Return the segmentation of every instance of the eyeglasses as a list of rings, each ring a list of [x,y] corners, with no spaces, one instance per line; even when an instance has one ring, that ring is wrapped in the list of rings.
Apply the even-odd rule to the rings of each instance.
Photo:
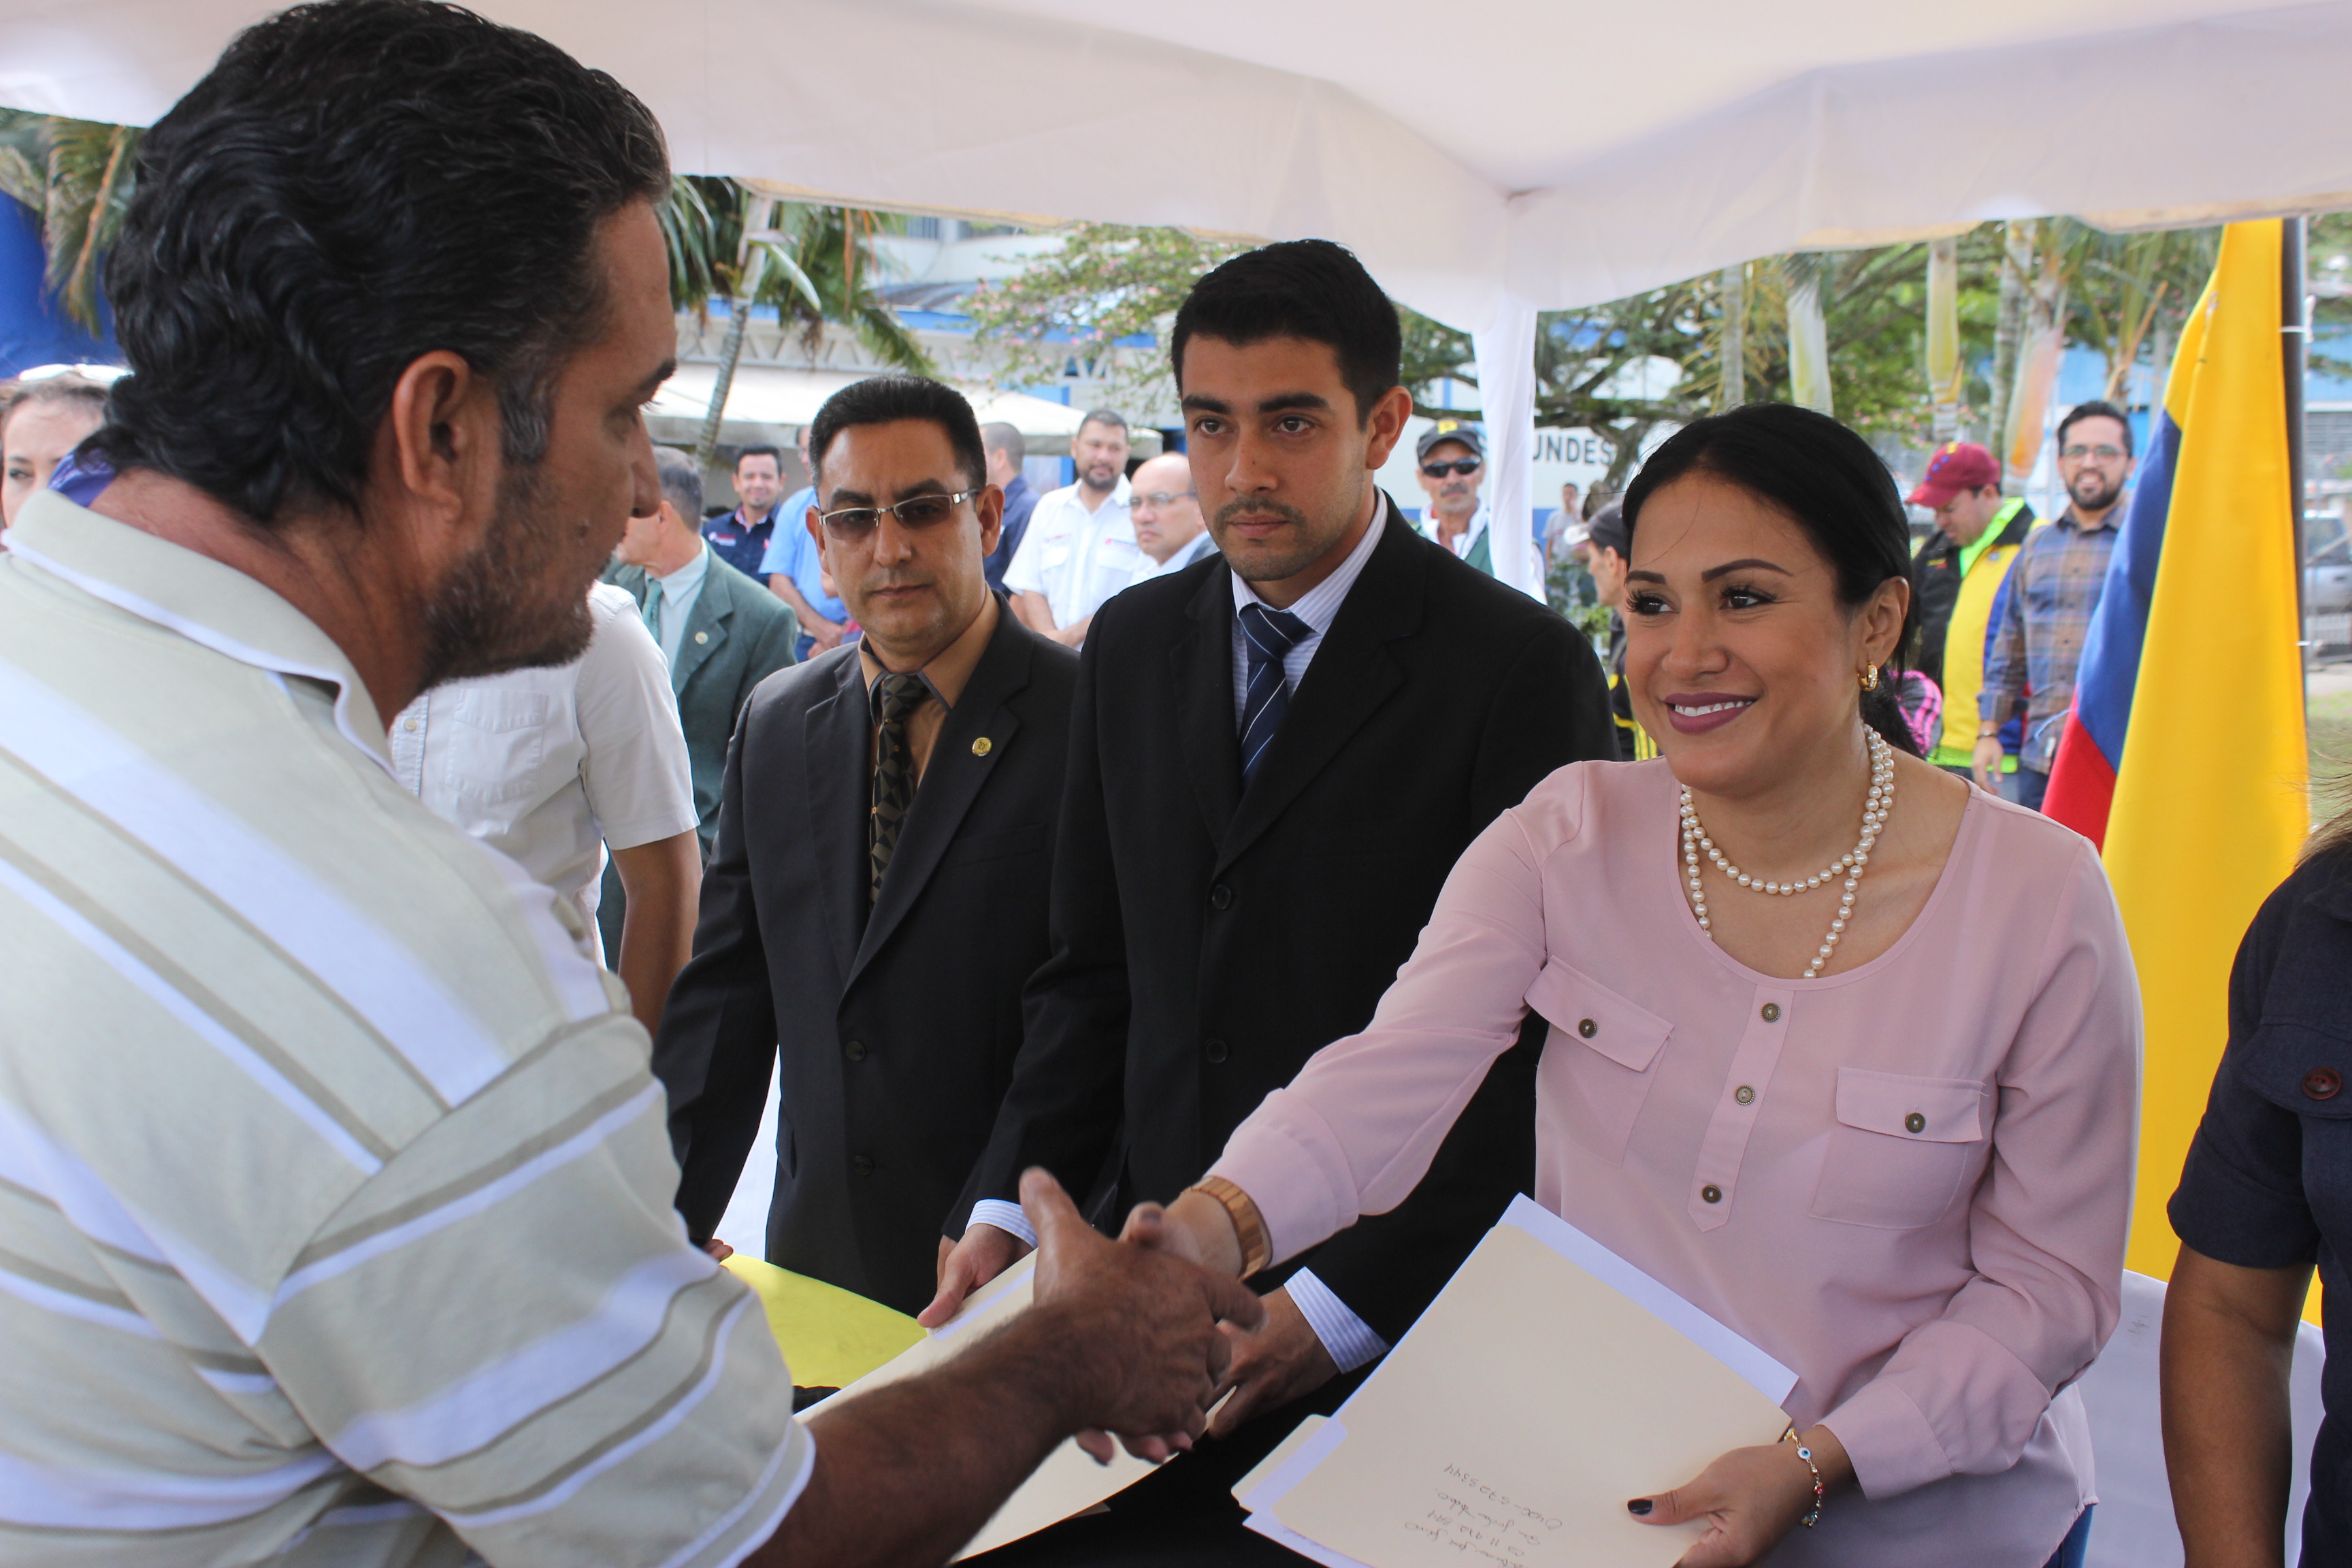
[[[1189,499],[1195,496],[1195,491],[1173,492],[1134,492],[1131,496],[1131,505],[1148,505],[1156,510],[1167,507],[1181,499]]]
[[[2061,458],[2078,461],[2092,458],[2104,462],[2115,461],[2127,456],[2123,450],[2111,445],[2090,446],[2073,444],[2061,448]]]
[[[982,492],[979,489],[969,489],[950,494],[931,494],[909,498],[891,506],[846,508],[820,514],[820,521],[834,537],[846,542],[870,536],[884,513],[891,514],[900,526],[914,531],[928,529],[945,521],[960,505]]]
[[[1472,458],[1454,460],[1423,464],[1420,471],[1430,478],[1443,478],[1452,473],[1465,476],[1477,472],[1483,466],[1483,460]]]

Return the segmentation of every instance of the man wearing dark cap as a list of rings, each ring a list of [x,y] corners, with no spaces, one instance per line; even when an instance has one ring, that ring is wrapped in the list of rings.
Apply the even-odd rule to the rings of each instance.
[[[1417,479],[1429,499],[1422,521],[1423,534],[1450,548],[1457,558],[1491,576],[1493,572],[1488,537],[1489,511],[1478,496],[1484,469],[1483,438],[1476,426],[1451,418],[1439,420],[1421,435],[1416,442]]]
[[[1915,586],[1921,605],[1922,629],[1917,668],[1941,689],[1950,726],[1929,760],[1964,776],[1971,770],[1970,724],[1982,679],[1985,634],[1998,592],[2035,518],[2023,498],[2002,498],[1998,464],[1987,447],[1972,443],[1951,442],[1937,449],[1909,501],[1935,511],[1936,527],[1916,556]],[[2012,737],[2005,747],[2004,772],[2015,772],[2017,746]]]

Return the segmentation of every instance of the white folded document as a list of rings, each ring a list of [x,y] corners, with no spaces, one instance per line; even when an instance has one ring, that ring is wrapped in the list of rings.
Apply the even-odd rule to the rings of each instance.
[[[1648,1526],[1629,1515],[1625,1501],[1684,1484],[1727,1449],[1774,1441],[1786,1426],[1780,1407],[1796,1383],[1795,1373],[1567,1223],[1522,1195],[1370,1378],[1328,1421],[1306,1423],[1235,1489],[1254,1530],[1332,1568],[1460,1568],[1466,1563],[1570,1568],[1667,1568],[1689,1547],[1700,1526]]]

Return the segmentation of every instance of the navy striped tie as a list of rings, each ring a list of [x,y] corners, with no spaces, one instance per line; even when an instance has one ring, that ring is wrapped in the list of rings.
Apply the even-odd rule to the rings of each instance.
[[[1245,790],[1286,717],[1288,695],[1283,658],[1296,644],[1311,635],[1311,628],[1296,615],[1252,603],[1241,606],[1240,622],[1247,647],[1248,673],[1242,721],[1240,747]]]

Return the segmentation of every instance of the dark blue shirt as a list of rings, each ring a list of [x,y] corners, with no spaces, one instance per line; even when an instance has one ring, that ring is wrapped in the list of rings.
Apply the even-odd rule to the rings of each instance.
[[[735,511],[705,521],[702,532],[715,552],[730,565],[764,584],[761,570],[773,530],[775,512],[756,525],[746,526],[740,506]]]
[[[2168,1214],[2182,1242],[2209,1258],[2242,1268],[2273,1268],[2315,1263],[2322,1281],[2326,1355],[2323,1378],[2324,1417],[2312,1457],[2302,1559],[2306,1563],[2352,1562],[2352,1319],[2344,1262],[2352,1242],[2352,847],[2315,855],[2268,898],[2242,941],[2231,977],[2229,1044]]]
[[[1040,496],[1022,475],[1016,475],[1004,489],[1004,502],[999,546],[983,559],[983,572],[992,591],[1005,593],[1003,576],[1022,539]]]

